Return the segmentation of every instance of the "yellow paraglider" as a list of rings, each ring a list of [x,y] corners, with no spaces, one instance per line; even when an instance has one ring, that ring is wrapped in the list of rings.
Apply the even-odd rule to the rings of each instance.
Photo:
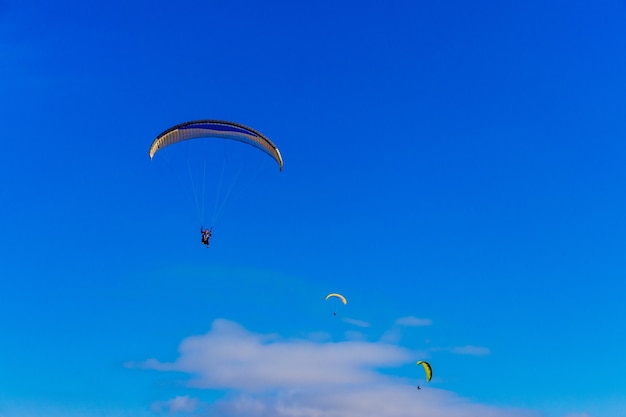
[[[344,305],[347,304],[347,300],[346,299],[343,295],[336,293],[329,293],[325,298],[325,300],[328,300],[330,298],[335,297],[340,299]]]
[[[329,300],[331,298],[338,298],[344,305],[347,304],[347,300],[346,299],[343,295],[336,293],[329,293],[325,298],[325,300]],[[333,312],[333,315],[335,316],[338,314],[335,312]]]

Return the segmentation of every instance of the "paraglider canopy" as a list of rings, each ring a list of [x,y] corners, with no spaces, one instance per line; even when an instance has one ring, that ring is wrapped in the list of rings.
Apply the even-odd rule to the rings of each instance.
[[[278,164],[281,171],[283,167],[283,161],[279,150],[269,139],[259,132],[246,126],[232,122],[217,120],[197,120],[179,124],[168,129],[156,137],[149,149],[149,156],[151,160],[159,150],[175,143],[191,139],[204,138],[215,138],[230,139],[246,143],[263,151],[272,157]]]
[[[417,366],[421,366],[420,365],[424,368],[426,376],[426,381],[430,381],[432,377],[432,370],[431,366],[428,362],[422,361],[417,361],[416,364]]]
[[[339,298],[344,305],[347,304],[347,300],[346,299],[343,295],[336,293],[329,293],[325,298],[325,300],[327,300],[334,297]]]

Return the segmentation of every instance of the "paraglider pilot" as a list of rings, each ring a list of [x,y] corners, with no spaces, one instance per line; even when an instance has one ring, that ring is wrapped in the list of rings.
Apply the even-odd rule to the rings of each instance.
[[[201,241],[203,245],[204,243],[208,249],[210,245],[210,244],[209,240],[212,234],[212,227],[209,229],[203,229],[202,225],[201,228],[201,232],[202,239]]]

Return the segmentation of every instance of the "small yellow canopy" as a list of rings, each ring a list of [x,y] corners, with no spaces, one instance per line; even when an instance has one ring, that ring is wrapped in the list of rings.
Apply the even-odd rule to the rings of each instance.
[[[325,298],[325,300],[327,300],[332,297],[335,297],[340,299],[344,305],[347,304],[347,300],[346,299],[343,295],[336,293],[329,293]]]
[[[426,381],[430,381],[432,377],[432,369],[429,363],[424,361],[418,361],[417,360],[416,365],[422,365],[425,371],[426,375]]]

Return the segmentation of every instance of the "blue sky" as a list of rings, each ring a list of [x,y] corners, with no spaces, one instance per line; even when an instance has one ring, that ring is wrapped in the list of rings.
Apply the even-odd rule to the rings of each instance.
[[[625,212],[626,112],[626,4],[622,2],[527,1],[520,4],[485,1],[354,2],[220,1],[138,2],[61,0],[54,3],[0,0],[0,121],[3,149],[0,155],[0,335],[0,416],[254,416],[471,416],[622,417],[626,408]],[[152,139],[170,126],[193,119],[228,119],[259,129],[279,146],[285,162],[283,173],[273,169],[232,181],[239,189],[215,227],[210,250],[199,244],[199,222],[176,177],[192,153],[172,154],[172,164],[146,156]],[[434,377],[427,385],[414,362],[425,358],[433,365]],[[346,306],[330,305],[323,296],[337,291],[349,298]],[[260,166],[272,161],[261,153],[244,156]],[[243,145],[223,151],[238,156]]]

